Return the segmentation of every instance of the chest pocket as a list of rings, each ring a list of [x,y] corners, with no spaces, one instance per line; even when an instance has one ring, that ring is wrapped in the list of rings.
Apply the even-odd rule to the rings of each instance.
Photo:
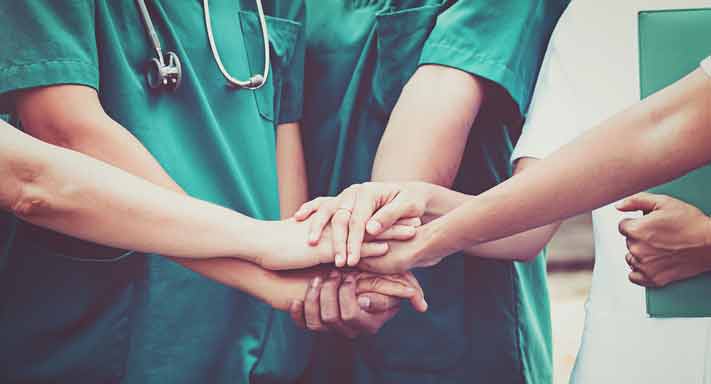
[[[290,75],[300,75],[290,73],[292,60],[295,56],[297,44],[302,28],[302,24],[286,19],[268,16],[266,20],[270,47],[270,59],[271,65],[268,80],[264,86],[257,90],[253,91],[258,109],[262,117],[270,121],[278,122],[279,113],[281,109],[281,102],[286,80]],[[247,53],[249,66],[251,74],[262,73],[264,62],[262,32],[257,14],[245,11],[239,11],[240,23]],[[294,97],[302,98],[301,94],[294,93]],[[301,102],[300,98],[290,102]]]
[[[376,105],[384,114],[389,115],[393,108],[405,84],[417,68],[421,52],[426,41],[435,24],[438,15],[442,7],[443,2],[438,4],[400,10],[392,12],[382,12],[377,14],[375,27],[377,58],[374,70],[373,95]]]

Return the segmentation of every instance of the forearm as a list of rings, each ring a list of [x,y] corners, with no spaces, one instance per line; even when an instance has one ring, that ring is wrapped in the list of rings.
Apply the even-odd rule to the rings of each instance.
[[[216,259],[205,261],[183,259],[181,264],[220,283],[236,288],[267,303],[274,308],[287,312],[292,301],[304,299],[310,280],[317,276],[324,276],[326,272],[320,268],[313,268],[295,271],[271,271],[263,269],[253,264],[232,259]]]
[[[308,193],[305,162],[301,138],[300,127],[299,123],[288,123],[286,124],[280,124],[277,129],[277,142],[276,147],[281,217],[286,218],[291,217],[296,210],[308,199]]]
[[[619,198],[670,180],[711,161],[711,152],[707,150],[711,137],[709,113],[711,109],[711,81],[702,71],[698,70],[685,78],[627,110],[613,117],[520,175],[505,182],[477,197],[431,225],[429,252],[443,254],[540,226],[596,208]],[[555,196],[555,204],[551,204],[550,197]]]
[[[509,259],[526,261],[535,258],[547,244],[558,229],[560,223],[556,222],[551,224],[530,230],[498,240],[475,245],[464,249],[465,253],[473,256],[498,259]],[[428,200],[426,222],[443,216],[468,202],[472,196],[437,186],[424,186],[430,190],[429,194],[433,197]],[[539,160],[526,158],[518,161],[514,171],[514,178]]]
[[[418,180],[445,186],[451,186],[457,174],[469,133],[484,96],[483,82],[472,75],[453,68],[431,65],[425,65],[418,68],[404,88],[393,110],[377,151],[372,172],[372,180],[380,181]]]
[[[3,179],[9,182],[4,187],[14,190],[4,206],[26,221],[86,240],[126,249],[167,254],[172,256],[202,258],[231,256],[257,261],[254,256],[266,252],[266,247],[257,240],[261,226],[259,222],[227,209],[164,189],[112,166],[95,160],[79,153],[43,143],[3,123],[0,129],[0,151],[2,157]]]

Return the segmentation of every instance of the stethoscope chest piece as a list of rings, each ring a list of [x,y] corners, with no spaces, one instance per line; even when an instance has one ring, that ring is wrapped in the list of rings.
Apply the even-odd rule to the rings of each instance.
[[[181,62],[174,52],[168,51],[164,56],[159,38],[144,0],[136,0],[145,27],[156,56],[150,59],[145,77],[150,89],[166,89],[174,92],[180,85],[182,78]],[[256,74],[245,80],[240,80],[234,77],[228,72],[223,64],[218,51],[213,34],[208,0],[203,0],[203,6],[204,20],[211,52],[218,67],[230,87],[237,89],[246,89],[255,90],[260,88],[266,83],[270,66],[270,53],[269,40],[265,14],[260,0],[256,0],[257,10],[261,30],[264,49],[264,67],[261,74]]]
[[[162,55],[153,58],[149,61],[146,70],[146,81],[151,89],[158,89],[160,88],[174,91],[180,86],[182,78],[182,70],[181,63],[177,55],[171,51],[167,51],[165,57]]]

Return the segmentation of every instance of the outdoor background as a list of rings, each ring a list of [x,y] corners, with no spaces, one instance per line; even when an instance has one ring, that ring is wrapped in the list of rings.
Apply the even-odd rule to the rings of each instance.
[[[592,224],[590,215],[582,215],[565,221],[549,246],[549,253],[548,264],[552,314],[554,350],[555,384],[563,384],[568,383],[568,379],[574,363],[582,332],[584,319],[584,304],[588,294],[591,282],[591,274],[593,262],[593,249]]]

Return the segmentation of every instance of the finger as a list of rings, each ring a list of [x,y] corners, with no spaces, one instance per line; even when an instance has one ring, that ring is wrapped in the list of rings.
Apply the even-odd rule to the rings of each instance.
[[[629,280],[633,283],[641,286],[648,287],[654,287],[654,284],[641,273],[642,272],[632,271],[628,276]]]
[[[417,289],[401,282],[391,280],[382,276],[376,276],[372,277],[362,278],[357,281],[356,291],[358,294],[367,292],[378,293],[385,295],[408,299],[417,294]]]
[[[639,240],[639,226],[638,219],[624,218],[626,219],[621,220],[618,226],[619,233],[628,238],[631,238],[635,240]]]
[[[398,220],[394,225],[403,225],[407,226],[418,227],[422,225],[422,219],[419,217],[414,217],[410,218],[406,218]]]
[[[304,316],[304,302],[300,300],[295,300],[291,303],[289,312],[292,319],[296,324],[298,326],[307,329]]]
[[[354,277],[352,275],[348,275],[339,289],[339,305],[341,317],[345,324],[352,328],[361,328],[358,318],[361,312],[356,295],[356,286]]]
[[[384,242],[371,242],[362,244],[361,249],[361,256],[365,258],[378,257],[383,256],[387,253],[389,249],[389,245]]]
[[[321,294],[321,319],[329,328],[349,338],[355,337],[357,333],[343,321],[339,306],[339,287],[341,284],[342,279],[340,274],[333,271],[328,280],[324,283]]]
[[[357,195],[349,223],[347,253],[348,251],[348,265],[353,266],[357,265],[361,255],[361,247],[365,234],[365,228],[367,220],[369,220],[375,208],[375,202],[371,190],[361,190]]]
[[[348,230],[348,225],[351,215],[350,210],[340,209],[335,213],[331,222],[332,239],[335,265],[341,267],[345,266],[347,253],[346,253]]]
[[[657,195],[645,192],[643,192],[627,198],[615,205],[619,211],[626,212],[638,211],[642,211],[646,214],[654,210],[657,206],[660,201],[660,195]]]
[[[418,216],[422,212],[418,212],[417,208],[413,201],[406,201],[402,194],[398,194],[394,199],[379,209],[372,216],[367,224],[367,230],[369,234],[376,236],[386,229],[390,227],[400,219],[409,218]]]
[[[316,277],[312,281],[306,296],[305,303],[305,321],[307,328],[313,331],[323,331],[328,330],[321,321],[320,308],[320,295],[321,281],[320,277]]]
[[[426,301],[424,291],[421,286],[419,282],[412,272],[407,272],[402,275],[408,282],[411,286],[417,290],[417,294],[413,296],[410,300],[411,304],[416,311],[421,312],[426,312],[428,308],[428,304]]]
[[[380,313],[399,306],[402,299],[396,297],[375,293],[366,292],[357,296],[358,307],[363,310],[372,314],[375,313]]]
[[[629,238],[627,240],[627,247],[629,252],[638,260],[642,263],[646,263],[655,259],[668,253],[667,251],[661,250],[654,247],[643,241],[636,240]]]
[[[322,197],[318,197],[301,205],[294,215],[294,219],[297,221],[303,221],[307,219],[312,213],[317,211],[320,207],[328,198]]]
[[[416,228],[413,226],[408,226],[396,224],[381,233],[375,238],[378,240],[391,240],[404,241],[412,239],[416,234]]]
[[[337,199],[325,201],[318,210],[318,211],[313,214],[310,219],[308,240],[309,244],[314,245],[318,244],[319,241],[326,226],[331,220],[331,219],[337,210],[338,204]]]
[[[636,257],[630,253],[626,253],[625,259],[628,265],[634,271],[640,272],[640,264]]]
[[[326,325],[331,326],[335,324],[340,318],[340,314],[338,304],[338,290],[341,280],[341,276],[336,272],[332,272],[323,284],[320,297],[321,319]]]

